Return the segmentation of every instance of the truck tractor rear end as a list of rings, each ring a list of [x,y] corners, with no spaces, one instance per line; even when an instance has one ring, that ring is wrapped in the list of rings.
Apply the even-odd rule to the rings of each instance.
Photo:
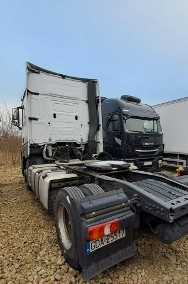
[[[56,160],[65,161],[75,158],[82,160],[89,159],[103,151],[101,109],[99,94],[99,86],[98,81],[94,79],[90,79],[73,77],[50,71],[39,67],[30,63],[26,63],[26,89],[22,101],[22,105],[13,111],[13,124],[22,130],[22,173],[31,165],[35,164],[52,163]]]

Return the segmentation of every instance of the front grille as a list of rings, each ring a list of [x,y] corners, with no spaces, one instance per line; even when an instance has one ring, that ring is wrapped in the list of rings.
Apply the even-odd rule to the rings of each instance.
[[[135,153],[139,156],[157,155],[159,150],[158,147],[136,147],[135,149]]]

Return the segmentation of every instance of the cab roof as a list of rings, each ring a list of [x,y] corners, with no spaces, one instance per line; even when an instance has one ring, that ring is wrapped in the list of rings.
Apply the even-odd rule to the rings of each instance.
[[[51,71],[40,67],[29,62],[26,62],[26,68],[31,72],[35,73],[39,73],[41,72],[54,75],[59,76],[65,79],[66,78],[72,79],[84,82],[93,82],[98,83],[98,80],[97,79],[93,79],[77,77],[67,75]]]

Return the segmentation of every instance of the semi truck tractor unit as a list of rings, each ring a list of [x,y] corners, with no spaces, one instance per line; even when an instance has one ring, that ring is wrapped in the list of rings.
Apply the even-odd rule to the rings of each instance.
[[[156,169],[162,167],[163,141],[163,136],[159,117],[155,111],[150,105],[142,104],[140,99],[132,96],[125,95],[118,99],[110,99],[102,98],[103,135],[104,151],[109,154],[114,159],[119,159],[134,163],[139,169]]]
[[[70,266],[81,271],[84,280],[88,280],[108,268],[136,254],[134,242],[134,231],[139,229],[142,224],[147,224],[161,241],[166,244],[172,243],[188,233],[188,186],[160,174],[134,170],[132,165],[122,160],[95,160],[94,158],[103,152],[102,127],[102,120],[98,84],[97,80],[72,77],[49,71],[28,63],[26,67],[27,75],[27,84],[21,106],[13,110],[12,124],[22,129],[22,169],[28,189],[32,190],[46,210],[53,215],[60,249],[65,259]],[[153,138],[160,140],[161,135],[158,118],[151,115],[151,111],[148,107],[148,113],[138,125],[144,125],[146,129],[151,131],[151,123],[155,131]],[[129,111],[131,117],[127,116],[127,105],[124,112],[115,113],[112,121],[117,123],[121,116],[121,122],[124,126],[124,135],[135,123],[132,107]],[[155,143],[145,134],[145,143]],[[139,141],[142,136],[131,136],[132,141]],[[148,149],[154,145],[143,145]],[[147,121],[149,126],[145,125],[143,121]],[[125,122],[130,122],[129,128]],[[140,150],[140,145],[134,147]],[[124,103],[123,98],[120,104]],[[135,103],[135,108],[139,107]],[[138,132],[137,135],[143,134]]]

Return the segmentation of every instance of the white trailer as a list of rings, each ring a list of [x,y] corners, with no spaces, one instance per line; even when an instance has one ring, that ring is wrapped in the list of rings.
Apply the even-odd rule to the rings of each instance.
[[[180,166],[184,166],[188,165],[188,130],[186,124],[188,121],[188,97],[187,97],[163,103],[153,106],[155,110],[160,116],[161,125],[163,130],[164,150],[164,163],[171,165]]]

